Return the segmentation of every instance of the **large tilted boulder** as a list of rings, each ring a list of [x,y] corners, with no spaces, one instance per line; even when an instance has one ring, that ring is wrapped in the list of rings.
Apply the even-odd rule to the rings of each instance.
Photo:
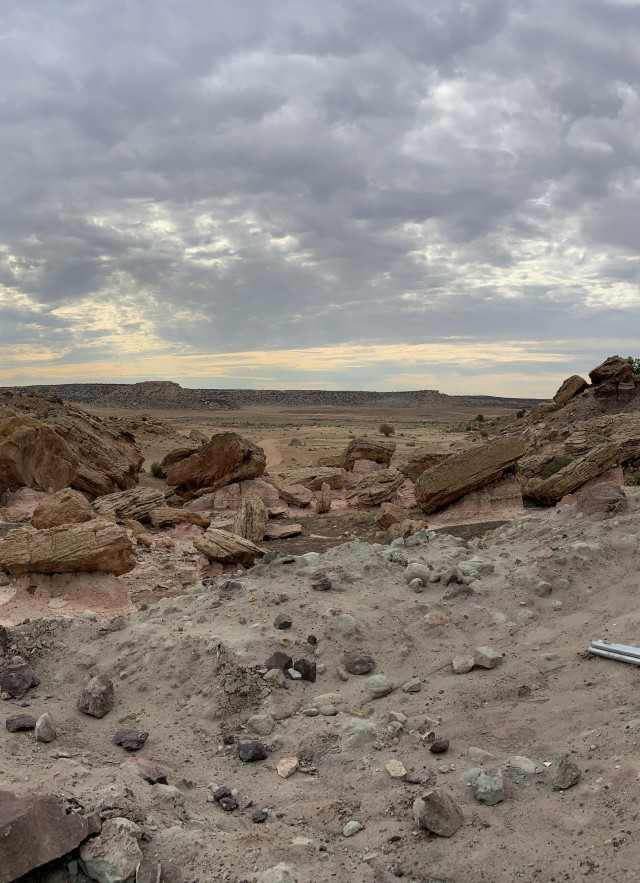
[[[480,446],[462,451],[452,455],[438,465],[426,470],[419,478],[415,486],[416,500],[426,514],[434,512],[474,490],[500,478],[507,470],[513,467],[526,451],[526,444],[522,436],[511,435],[494,439]]]
[[[256,495],[248,495],[242,500],[235,517],[233,528],[234,533],[254,543],[260,542],[264,539],[268,520],[268,510],[261,498]]]
[[[54,795],[29,795],[20,797],[8,791],[0,791],[0,883],[10,883],[45,864],[72,852],[92,834],[98,833],[100,829],[99,815],[83,816],[76,812],[69,812],[66,801]]]
[[[235,482],[250,479],[258,478],[264,473],[266,458],[263,449],[234,432],[224,432],[212,436],[211,441],[204,445],[191,455],[177,461],[167,470],[166,481],[169,486],[179,488],[186,491],[196,491],[202,488],[208,488],[213,491]]]
[[[46,529],[60,526],[65,524],[80,523],[89,521],[95,517],[91,504],[87,500],[80,492],[70,488],[66,488],[39,502],[34,511],[30,524],[36,529]]]
[[[165,504],[165,496],[163,492],[155,488],[143,487],[137,487],[130,490],[106,495],[95,500],[93,504],[94,509],[98,514],[108,518],[114,517],[117,521],[129,520],[144,521],[149,519],[151,511]]]
[[[616,355],[607,358],[603,363],[589,372],[589,376],[594,386],[604,383],[610,382],[617,383],[628,383],[633,381],[633,369],[631,364],[628,359]]]
[[[35,530],[29,527],[21,528],[8,532],[0,542],[0,570],[16,575],[31,573],[53,574],[57,573],[100,572],[120,575],[133,569],[136,561],[132,543],[125,528],[103,519],[97,518],[84,523],[67,525],[43,530]]]
[[[313,499],[313,492],[307,488],[300,484],[290,484],[286,481],[278,476],[269,476],[269,481],[279,494],[279,496],[285,503],[302,508],[308,507]]]
[[[198,512],[166,506],[161,506],[152,510],[149,515],[152,526],[156,528],[172,527],[179,524],[190,524],[207,529],[211,523],[210,519]]]
[[[347,471],[352,471],[356,461],[362,459],[368,460],[376,463],[388,466],[397,447],[394,442],[372,439],[365,437],[358,437],[351,440],[344,451],[341,464]]]
[[[288,485],[301,485],[311,491],[320,491],[323,483],[327,482],[332,490],[343,488],[346,480],[346,471],[340,467],[329,467],[313,466],[311,467],[302,467],[295,469],[291,469],[285,472],[279,472],[278,474]]]
[[[79,460],[77,455],[59,434],[31,416],[18,415],[0,420],[0,493],[25,487],[54,492],[68,486],[74,479],[78,472]]]
[[[359,503],[366,506],[374,506],[391,499],[402,485],[405,479],[404,475],[396,469],[392,468],[363,475],[359,480],[356,487],[356,491]]]
[[[621,444],[617,441],[611,441],[595,447],[582,456],[577,458],[546,479],[537,477],[529,479],[523,489],[523,496],[545,505],[553,505],[566,495],[575,491],[586,483],[619,464],[624,456]]]
[[[264,555],[265,551],[250,541],[230,532],[210,527],[202,536],[194,540],[194,546],[207,557],[210,562],[214,561],[226,564],[241,564],[245,566],[251,566],[256,560]]]
[[[559,408],[564,407],[571,399],[580,394],[590,385],[580,375],[572,375],[565,380],[553,397],[554,401]]]
[[[189,445],[174,449],[167,454],[162,461],[161,464],[162,469],[165,474],[175,465],[179,462],[191,456],[199,451],[202,445]]]

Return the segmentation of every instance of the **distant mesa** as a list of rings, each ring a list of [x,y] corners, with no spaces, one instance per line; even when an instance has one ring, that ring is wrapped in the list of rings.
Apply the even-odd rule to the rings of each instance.
[[[237,410],[254,406],[293,407],[390,408],[451,407],[466,405],[481,407],[529,407],[546,400],[525,398],[505,398],[490,396],[450,396],[431,389],[420,390],[379,392],[344,390],[188,389],[172,381],[154,380],[130,384],[90,383],[43,385],[36,387],[0,387],[0,392],[15,390],[37,396],[53,396],[66,401],[103,408],[117,408],[143,410]]]

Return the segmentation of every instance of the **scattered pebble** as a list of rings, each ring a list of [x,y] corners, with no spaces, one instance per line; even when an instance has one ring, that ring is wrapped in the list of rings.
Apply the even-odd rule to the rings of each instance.
[[[277,773],[281,778],[286,779],[290,777],[299,767],[299,759],[296,757],[287,757],[281,759],[277,764]]]
[[[57,736],[56,729],[52,718],[49,713],[44,713],[37,721],[35,727],[35,735],[36,741],[43,743],[49,743],[55,740]]]
[[[274,621],[274,626],[276,629],[285,630],[291,628],[293,621],[292,617],[288,614],[284,613],[279,613],[276,617]]]
[[[268,757],[268,750],[264,744],[257,740],[240,740],[237,744],[238,755],[241,761],[246,763],[264,760]]]
[[[448,739],[444,738],[440,738],[433,741],[430,746],[430,751],[435,754],[439,754],[447,752],[450,744]]]
[[[344,837],[350,837],[354,835],[364,828],[363,824],[355,820],[351,820],[345,824],[342,832]]]
[[[475,649],[474,654],[474,665],[487,669],[492,669],[503,663],[503,656],[491,647],[487,646],[483,646]]]
[[[581,772],[577,764],[569,759],[569,755],[565,754],[554,761],[552,769],[552,784],[553,790],[565,790],[577,784],[581,777]]]
[[[396,759],[390,759],[385,765],[386,770],[393,779],[401,779],[405,777],[407,772],[402,762]]]

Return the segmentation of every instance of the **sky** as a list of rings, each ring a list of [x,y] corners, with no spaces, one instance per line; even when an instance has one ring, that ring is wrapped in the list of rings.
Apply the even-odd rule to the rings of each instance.
[[[0,385],[171,379],[189,387],[433,389],[456,393],[550,397],[568,374],[584,374],[610,354],[640,355],[640,3],[612,0],[207,0],[2,0],[0,18]]]

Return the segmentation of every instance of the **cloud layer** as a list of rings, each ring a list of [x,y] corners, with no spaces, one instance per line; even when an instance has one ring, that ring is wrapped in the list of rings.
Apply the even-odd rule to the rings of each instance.
[[[610,354],[640,351],[639,161],[640,9],[635,3],[609,0],[430,0],[326,0],[320,5],[291,0],[184,0],[114,0],[6,0],[0,11],[0,71],[5,87],[0,109],[0,383],[165,378],[200,386],[325,386],[375,389],[437,387],[445,391],[549,396],[567,373],[584,372]]]

